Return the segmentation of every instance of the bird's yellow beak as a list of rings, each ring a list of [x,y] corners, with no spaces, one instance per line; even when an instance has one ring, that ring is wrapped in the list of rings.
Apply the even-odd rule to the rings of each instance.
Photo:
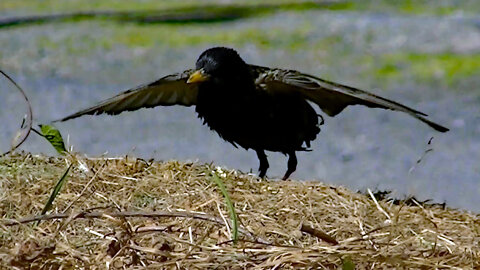
[[[187,81],[187,83],[198,83],[206,81],[210,79],[209,75],[204,72],[203,69],[198,69],[200,70],[196,70],[193,74],[191,74]]]

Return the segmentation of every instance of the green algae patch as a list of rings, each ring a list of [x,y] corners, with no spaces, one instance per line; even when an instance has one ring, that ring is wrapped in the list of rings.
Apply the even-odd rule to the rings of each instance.
[[[111,36],[102,41],[103,47],[107,44],[111,46],[120,44],[129,47],[142,47],[163,46],[179,48],[201,45],[220,44],[237,47],[249,44],[253,44],[263,49],[276,48],[289,50],[300,49],[309,47],[309,34],[314,30],[312,25],[304,24],[291,30],[286,30],[279,27],[267,30],[251,27],[247,27],[237,30],[233,30],[229,27],[212,28],[207,26],[201,25],[182,26],[178,25],[144,25],[126,24],[122,26],[110,25]],[[95,42],[100,42],[100,40],[96,40]]]
[[[429,81],[440,80],[445,82],[449,85],[456,84],[463,79],[474,76],[480,75],[480,54],[455,54],[451,53],[429,54],[406,53],[402,54],[392,54],[379,56],[376,60],[376,66],[378,66],[374,72],[378,77],[382,77],[388,79],[400,79],[407,74],[415,79],[419,81]]]
[[[314,181],[282,181],[274,179],[260,179],[253,175],[205,164],[172,161],[160,162],[131,158],[87,158],[77,154],[62,158],[39,156],[24,153],[0,157],[0,167],[10,163],[16,170],[0,175],[0,186],[4,192],[0,196],[0,269],[31,268],[65,269],[76,268],[103,268],[108,265],[115,269],[125,268],[132,269],[142,268],[167,269],[178,267],[182,269],[301,269],[430,269],[437,268],[476,269],[480,267],[478,237],[480,227],[479,216],[467,212],[421,203],[408,204],[370,196]],[[229,219],[224,197],[211,179],[211,173],[216,171],[231,199],[231,205],[238,216],[238,241],[234,244],[229,233],[232,223]],[[68,180],[52,204],[52,213],[38,216],[52,190],[52,186],[65,172],[66,160],[72,165]],[[41,219],[37,227],[30,225]]]
[[[478,1],[465,0],[449,1],[407,0],[401,1],[379,0],[361,0],[339,1],[302,1],[280,0],[267,0],[260,3],[267,4],[281,5],[289,9],[304,10],[310,8],[315,8],[315,5],[324,5],[327,10],[356,10],[360,11],[371,10],[377,12],[402,13],[415,15],[420,14],[443,15],[453,14],[457,12],[472,13],[474,14],[480,10],[480,5]],[[143,0],[139,3],[135,1],[119,0],[88,1],[76,0],[44,0],[40,1],[36,0],[2,0],[0,3],[0,10],[9,12],[12,11],[30,14],[39,12],[46,13],[71,12],[97,10],[143,10],[166,9],[183,9],[200,8],[207,5],[227,5],[219,1],[205,1],[199,6],[199,1],[189,0],[182,1],[170,0]],[[235,1],[229,1],[229,4],[236,5],[247,5],[254,6],[259,5],[259,1],[249,0],[237,0]]]
[[[352,1],[349,1],[350,4],[348,9],[352,10],[363,11],[404,14],[415,15],[449,15],[457,13],[477,14],[480,9],[480,2],[468,0],[450,1],[411,0],[393,1],[387,0],[356,0]]]
[[[205,24],[227,22],[286,11],[297,12],[308,10],[320,9],[331,10],[340,10],[349,6],[349,4],[311,1],[299,2],[264,2],[260,4],[247,3],[186,5],[170,8],[164,8],[148,9],[142,5],[144,9],[138,10],[134,9],[128,10],[103,9],[81,10],[72,9],[67,12],[46,13],[31,15],[4,17],[0,19],[0,28],[18,27],[51,23],[58,23],[75,22],[87,20],[96,20],[111,21],[119,23],[152,24],[168,25],[172,24],[186,26],[193,24]]]
[[[192,0],[179,1],[171,0],[164,0],[160,1],[154,0],[143,0],[140,6],[138,2],[132,1],[105,0],[99,1],[94,1],[72,0],[67,1],[59,0],[44,0],[40,1],[36,0],[24,0],[20,1],[16,0],[2,0],[0,5],[1,9],[6,11],[11,10],[18,10],[29,13],[34,12],[68,12],[84,10],[105,9],[113,10],[132,9],[136,10],[141,9],[164,8],[174,8],[187,6],[197,2]]]

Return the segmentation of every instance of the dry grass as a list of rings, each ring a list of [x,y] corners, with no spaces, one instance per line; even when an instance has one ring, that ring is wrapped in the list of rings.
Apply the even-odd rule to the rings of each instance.
[[[67,269],[144,268],[148,266],[155,269],[242,269],[317,268],[336,269],[351,260],[358,269],[385,269],[480,268],[479,217],[466,212],[430,206],[394,205],[385,201],[376,202],[370,197],[352,192],[342,187],[327,186],[319,182],[268,181],[234,171],[222,171],[210,165],[174,162],[147,162],[131,158],[105,159],[88,159],[78,156],[63,159],[25,154],[17,154],[0,159],[0,250],[1,268],[24,267],[48,269]],[[53,213],[64,214],[62,218],[41,221],[37,227],[34,222],[12,225],[12,220],[18,220],[40,213],[54,185],[72,161],[74,165],[67,181],[54,203]],[[229,216],[222,195],[209,175],[213,169],[221,176],[235,206],[241,228],[240,239],[235,246],[230,240]],[[324,231],[339,242],[336,246],[312,234]],[[316,230],[311,234],[300,231],[303,223]]]

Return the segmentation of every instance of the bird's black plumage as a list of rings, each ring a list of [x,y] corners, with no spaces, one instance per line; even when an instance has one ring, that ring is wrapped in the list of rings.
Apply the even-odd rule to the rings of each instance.
[[[197,60],[195,70],[187,70],[183,72],[166,76],[152,83],[132,89],[106,100],[95,106],[76,113],[59,120],[64,121],[87,114],[116,114],[141,108],[162,105],[181,105],[188,106],[195,105],[199,117],[225,140],[236,146],[255,150],[260,161],[259,176],[264,177],[269,166],[265,151],[281,152],[289,156],[287,171],[283,179],[287,179],[296,168],[297,162],[295,152],[306,150],[320,131],[318,115],[308,101],[315,103],[329,116],[334,116],[342,111],[346,106],[358,104],[373,107],[402,111],[420,120],[440,132],[446,132],[448,129],[425,118],[427,115],[398,103],[355,88],[331,82],[292,70],[276,69],[246,64],[234,49],[220,47],[215,47],[204,51]]]

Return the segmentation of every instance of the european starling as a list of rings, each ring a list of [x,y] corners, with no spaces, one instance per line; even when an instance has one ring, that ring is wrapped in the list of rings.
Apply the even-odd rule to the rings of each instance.
[[[230,48],[216,47],[205,50],[199,57],[194,70],[190,69],[182,72],[166,76],[154,82],[134,88],[104,101],[95,106],[78,112],[57,121],[64,121],[88,114],[93,115],[105,113],[115,115],[121,112],[153,107],[161,105],[168,106],[172,105],[195,106],[198,117],[222,138],[233,145],[255,150],[260,161],[259,176],[264,177],[269,166],[265,150],[283,153],[288,156],[288,168],[283,178],[287,179],[296,169],[297,164],[296,151],[306,151],[319,132],[319,116],[309,103],[309,101],[318,105],[323,112],[330,116],[335,116],[349,105],[362,105],[405,112],[425,123],[437,131],[446,132],[448,129],[425,118],[427,115],[396,102],[355,88],[325,80],[293,70],[278,69],[246,64],[236,51]]]

